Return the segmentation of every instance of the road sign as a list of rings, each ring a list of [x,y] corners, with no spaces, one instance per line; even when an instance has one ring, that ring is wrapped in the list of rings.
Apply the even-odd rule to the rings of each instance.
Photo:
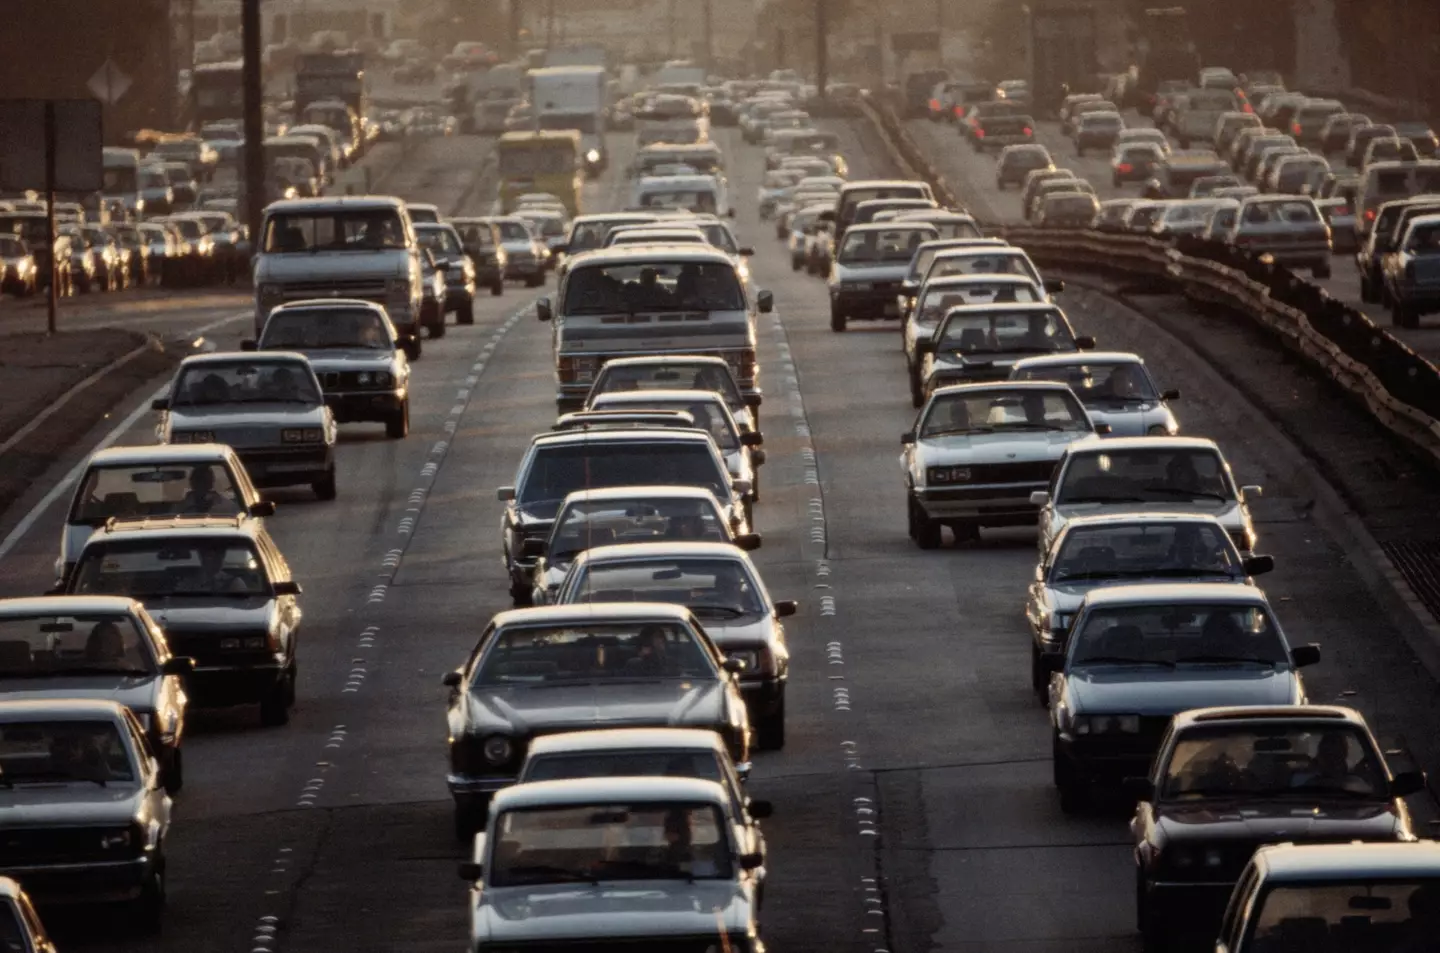
[[[925,32],[899,33],[892,33],[890,38],[892,51],[897,54],[927,51],[938,51],[940,47],[940,40],[938,32],[933,31]]]
[[[132,85],[132,80],[115,63],[112,59],[107,59],[87,83],[87,87],[99,101],[107,105],[115,105],[124,95]]]
[[[99,191],[102,186],[102,105],[94,100],[54,100],[53,104],[56,153],[54,159],[55,176],[54,189],[60,193],[86,193]],[[0,141],[5,147],[0,152],[0,192],[35,190],[42,191],[46,188],[46,100],[0,100]]]

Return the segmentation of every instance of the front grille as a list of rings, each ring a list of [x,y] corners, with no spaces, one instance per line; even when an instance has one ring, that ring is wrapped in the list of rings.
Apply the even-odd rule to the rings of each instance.
[[[326,447],[317,444],[291,448],[242,449],[237,451],[241,459],[247,466],[323,461]]]
[[[974,465],[970,467],[971,477],[968,482],[975,483],[1049,483],[1055,466],[1055,461],[1039,461]]]
[[[171,653],[177,656],[193,658],[197,666],[205,666],[258,664],[271,661],[271,653],[264,644],[265,635],[253,631],[237,632],[209,631],[201,633],[166,628],[166,634]]]
[[[120,830],[119,826],[107,828],[89,827],[69,828],[11,829],[0,831],[0,868],[27,865],[76,863],[122,859],[125,852],[102,847],[102,837]]]
[[[1008,366],[989,365],[991,366],[973,366],[962,369],[958,368],[945,369],[936,372],[936,386],[977,382],[1000,381],[1008,380],[1012,369]]]
[[[317,374],[325,391],[342,390],[350,390],[370,388],[383,389],[390,385],[375,382],[375,372],[345,371],[329,371]],[[361,374],[366,374],[366,380],[363,384],[359,379]]]
[[[333,280],[288,283],[283,286],[284,296],[288,299],[298,299],[322,297],[340,297],[372,300],[376,299],[383,300],[387,294],[386,284],[384,280],[369,279]]]

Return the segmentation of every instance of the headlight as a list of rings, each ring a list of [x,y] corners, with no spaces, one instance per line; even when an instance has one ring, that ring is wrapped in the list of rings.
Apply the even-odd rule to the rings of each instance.
[[[1075,718],[1075,731],[1077,735],[1128,734],[1139,734],[1140,720],[1138,715],[1080,715]]]
[[[359,372],[357,375],[357,384],[361,386],[366,386],[371,383],[372,375],[368,372]]]
[[[485,739],[482,750],[485,760],[493,765],[503,765],[510,761],[514,754],[514,747],[510,739],[503,736],[495,735]]]
[[[742,661],[745,665],[745,674],[755,674],[761,672],[762,651],[755,649],[741,650],[728,652],[728,657]]]
[[[594,163],[598,163],[601,157],[599,150],[591,149],[586,154],[587,161]]]
[[[393,378],[390,372],[386,371],[378,371],[373,374],[373,383],[377,386],[389,386],[393,383]]]
[[[972,476],[972,471],[969,467],[949,466],[927,467],[927,482],[935,484],[949,484],[964,483],[970,481]]]
[[[275,299],[284,297],[284,290],[283,286],[273,283],[265,283],[260,286],[260,296],[262,301]]]
[[[100,838],[100,845],[102,850],[119,850],[131,847],[134,843],[134,832],[129,828],[102,832]]]
[[[282,443],[311,443],[323,441],[323,431],[318,428],[291,428],[282,430],[281,435]]]
[[[172,443],[215,443],[215,436],[213,431],[203,430],[192,430],[172,432]]]

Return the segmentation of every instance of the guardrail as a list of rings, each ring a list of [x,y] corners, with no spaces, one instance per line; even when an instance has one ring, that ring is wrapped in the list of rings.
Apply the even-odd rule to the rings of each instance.
[[[1440,465],[1440,370],[1362,312],[1329,295],[1325,290],[1266,257],[1223,244],[1186,237],[1173,242],[1148,237],[1092,231],[988,225],[985,230],[1024,248],[1039,265],[1139,276],[1164,284],[1194,300],[1219,305],[1255,320],[1362,402],[1383,426],[1415,445]],[[929,183],[942,206],[962,207],[948,183],[923,153],[889,104],[876,97],[865,97],[861,111],[873,123],[894,160],[904,172]]]

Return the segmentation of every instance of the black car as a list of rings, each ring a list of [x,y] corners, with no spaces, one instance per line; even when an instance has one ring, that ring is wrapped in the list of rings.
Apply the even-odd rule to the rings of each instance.
[[[1020,144],[1004,148],[997,159],[996,174],[997,189],[1003,190],[1008,184],[1024,185],[1027,175],[1034,170],[1049,170],[1055,168],[1051,155],[1045,146],[1038,144]]]

